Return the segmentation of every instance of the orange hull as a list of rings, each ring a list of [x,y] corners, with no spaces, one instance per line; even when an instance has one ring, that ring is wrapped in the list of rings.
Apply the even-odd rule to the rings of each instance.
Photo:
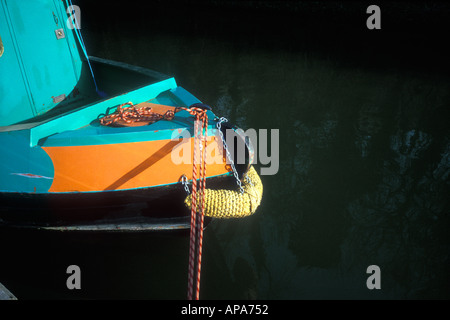
[[[158,140],[140,142],[100,145],[80,146],[42,147],[52,160],[55,173],[53,183],[48,192],[56,193],[65,192],[89,192],[133,189],[166,185],[180,182],[183,174],[190,180],[192,176],[193,165],[189,163],[173,164],[171,153],[174,147],[179,146],[181,140]],[[225,161],[217,161],[217,156],[212,158],[216,153],[212,152],[212,156],[207,153],[207,177],[227,174],[228,170]],[[216,141],[212,139],[208,143],[208,150],[219,150]],[[191,156],[192,160],[194,141],[191,137]]]

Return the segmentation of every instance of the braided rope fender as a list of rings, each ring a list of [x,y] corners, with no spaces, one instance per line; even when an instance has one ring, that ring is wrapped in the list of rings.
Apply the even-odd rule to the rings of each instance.
[[[244,190],[242,194],[238,191],[221,189],[217,190],[207,189],[205,191],[205,209],[204,214],[209,217],[226,219],[227,218],[241,218],[249,216],[253,214],[261,203],[263,188],[262,182],[259,176],[253,166],[250,166],[246,176],[249,178],[244,177],[242,185]],[[184,202],[187,207],[191,209],[191,195],[186,197]]]

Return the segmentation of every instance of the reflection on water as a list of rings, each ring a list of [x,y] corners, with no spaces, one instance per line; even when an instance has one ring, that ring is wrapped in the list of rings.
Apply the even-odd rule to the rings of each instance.
[[[212,106],[217,115],[224,116],[245,129],[280,129],[280,169],[276,176],[262,176],[264,196],[256,215],[240,220],[215,221],[205,232],[201,298],[282,299],[308,299],[449,298],[449,214],[450,136],[448,128],[450,96],[450,76],[434,73],[417,73],[400,68],[375,68],[369,63],[345,63],[331,52],[321,56],[307,50],[297,50],[288,43],[285,47],[268,46],[266,38],[255,38],[251,42],[209,37],[201,31],[196,38],[175,33],[125,31],[113,24],[97,24],[87,28],[85,36],[91,54],[155,69],[176,77],[178,83]],[[95,293],[84,292],[88,296],[184,298],[187,275],[187,241],[184,237],[170,240],[145,237],[139,239],[123,237],[106,250],[91,243],[72,241],[74,247],[82,245],[86,252],[76,257],[84,260],[86,270],[109,266],[109,275],[119,282],[120,291],[111,284],[102,290],[99,280],[90,286]],[[373,263],[381,268],[381,290],[368,290],[366,268]],[[107,262],[102,262],[98,255],[108,255]],[[157,273],[141,271],[149,266]]]
[[[262,177],[265,184],[263,205],[252,221],[216,223],[211,231],[221,240],[221,251],[236,283],[246,283],[240,292],[246,298],[292,299],[329,298],[436,298],[448,296],[449,238],[446,231],[448,217],[449,131],[432,125],[441,123],[440,113],[448,102],[449,82],[433,83],[420,77],[407,77],[399,73],[373,73],[341,68],[328,62],[310,59],[306,65],[301,57],[281,60],[276,55],[253,61],[253,71],[240,73],[234,85],[235,95],[230,94],[229,83],[225,92],[220,91],[211,100],[223,103],[228,109],[245,104],[245,112],[234,118],[245,127],[265,125],[270,128],[280,128],[281,141],[280,170],[275,177]],[[382,273],[382,291],[370,292],[366,286],[366,268],[372,264],[380,266]],[[272,100],[263,88],[271,77]],[[245,275],[235,269],[247,270]],[[237,69],[245,69],[243,62]]]

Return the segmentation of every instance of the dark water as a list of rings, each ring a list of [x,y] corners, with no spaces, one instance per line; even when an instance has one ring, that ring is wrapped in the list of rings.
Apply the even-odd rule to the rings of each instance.
[[[369,31],[365,26],[367,4],[363,2],[290,2],[283,4],[268,2],[187,2],[112,3],[79,1],[82,12],[82,28],[89,54],[151,68],[174,76],[179,84],[213,107],[215,112],[244,128],[280,129],[279,172],[272,176],[262,176],[264,191],[262,203],[256,214],[246,219],[215,221],[205,232],[201,295],[205,299],[450,299],[449,177],[450,173],[450,69],[444,43],[449,36],[445,20],[450,11],[445,3],[406,3],[382,4],[382,30]],[[65,235],[22,233],[2,235],[10,237],[2,255],[1,281],[21,299],[57,298],[185,299],[187,286],[188,237],[166,235]],[[66,288],[66,267],[71,264],[79,265],[82,271],[82,290],[70,291]],[[366,285],[369,265],[379,265],[381,272],[381,290],[369,290]]]

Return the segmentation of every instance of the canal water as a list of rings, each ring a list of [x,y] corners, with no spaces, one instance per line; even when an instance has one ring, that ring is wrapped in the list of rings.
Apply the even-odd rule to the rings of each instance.
[[[200,299],[450,299],[449,177],[450,173],[450,68],[444,42],[448,42],[448,28],[444,18],[449,16],[449,6],[443,3],[381,3],[381,30],[368,30],[366,24],[368,3],[360,2],[218,2],[190,1],[139,2],[73,1],[81,7],[82,30],[89,54],[153,69],[175,77],[177,83],[211,106],[214,112],[243,128],[279,130],[279,155],[272,155],[272,161],[280,163],[276,175],[262,175],[264,190],[262,203],[254,216],[237,220],[218,220],[209,225],[204,234]],[[185,299],[187,287],[188,236],[166,234],[77,234],[3,231],[0,281],[20,299]],[[81,270],[81,290],[68,290],[66,267],[77,264]],[[379,266],[380,289],[369,289],[367,268],[373,265]],[[267,165],[257,163],[258,170]]]

